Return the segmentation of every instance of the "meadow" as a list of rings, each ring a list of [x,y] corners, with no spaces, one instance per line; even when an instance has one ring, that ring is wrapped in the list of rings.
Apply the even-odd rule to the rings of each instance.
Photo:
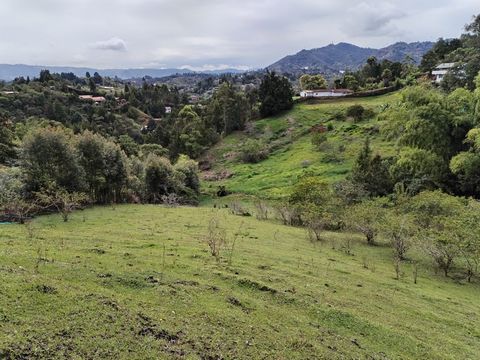
[[[112,207],[97,207],[74,213],[69,222],[64,223],[59,215],[41,216],[26,225],[0,225],[0,358],[29,359],[96,359],[100,358],[131,359],[477,359],[480,352],[479,285],[434,274],[431,265],[419,257],[418,284],[413,283],[412,269],[408,261],[403,264],[401,280],[395,280],[391,249],[380,241],[378,246],[367,246],[359,235],[344,233],[326,233],[322,242],[311,243],[303,229],[283,226],[273,220],[259,222],[253,217],[234,216],[226,209],[215,208],[211,205],[199,208],[128,205]],[[212,218],[225,233],[226,241],[218,258],[212,256],[206,241]]]
[[[250,133],[238,132],[227,137],[208,151],[205,157],[213,165],[208,174],[228,173],[230,175],[211,181],[203,181],[204,192],[214,193],[219,186],[225,186],[230,192],[254,195],[264,198],[277,199],[286,196],[301,174],[307,171],[331,183],[344,179],[349,173],[354,161],[366,138],[370,137],[372,149],[384,156],[394,155],[396,150],[393,142],[385,140],[380,133],[381,122],[372,116],[355,124],[350,118],[335,119],[337,115],[344,112],[350,106],[359,104],[377,114],[382,112],[386,107],[400,100],[399,92],[380,96],[361,98],[349,98],[297,104],[292,110],[278,116],[257,121]],[[273,148],[267,160],[254,164],[243,163],[237,155],[247,139],[254,137]],[[310,128],[321,124],[332,127],[327,133],[328,143],[323,151],[319,151],[312,145]]]

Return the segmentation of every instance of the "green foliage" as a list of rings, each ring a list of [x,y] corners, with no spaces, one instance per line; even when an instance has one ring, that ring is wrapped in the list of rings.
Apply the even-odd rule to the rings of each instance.
[[[312,135],[312,139],[311,141],[315,148],[319,151],[320,151],[325,148],[323,147],[325,146],[328,139],[327,133],[325,132],[316,132]]]
[[[15,134],[11,129],[9,124],[7,124],[7,121],[0,121],[0,164],[5,164],[11,162],[16,158],[16,154],[14,142],[14,138]]]
[[[260,110],[261,117],[265,117],[275,115],[283,111],[291,109],[293,106],[293,90],[290,83],[287,78],[277,75],[273,72],[269,72],[265,76],[262,81],[259,91],[259,98],[261,103]]]
[[[350,207],[346,211],[345,218],[345,222],[349,228],[362,233],[365,237],[368,244],[372,246],[375,242],[375,239],[379,231],[380,224],[384,223],[386,214],[384,200],[374,199],[376,200],[368,200]]]
[[[303,90],[307,90],[326,89],[328,85],[328,84],[324,77],[320,74],[314,75],[304,74],[306,75],[301,76],[299,82],[300,80],[300,85]]]
[[[161,202],[162,196],[171,194],[176,192],[179,186],[175,178],[175,170],[168,159],[159,157],[150,154],[146,161],[145,168],[145,181],[148,199],[151,202],[156,203]]]
[[[406,147],[402,148],[395,162],[390,168],[390,172],[393,178],[395,184],[402,184],[410,194],[415,194],[422,190],[440,188],[444,183],[447,170],[444,160],[439,156],[427,150],[422,149]]]
[[[220,134],[227,135],[237,130],[243,130],[247,121],[250,116],[250,111],[247,99],[242,93],[236,92],[230,83],[224,82],[215,93],[208,107],[207,122],[213,129],[216,133]]]
[[[248,139],[243,145],[241,149],[241,159],[246,163],[257,163],[267,159],[269,154],[269,150],[268,146],[264,144],[261,140]]]
[[[467,267],[467,274],[469,281],[475,272],[480,261],[480,239],[479,235],[480,225],[480,215],[477,202],[463,200],[440,192],[423,192],[411,200],[408,206],[410,211],[415,214],[416,220],[419,225],[419,231],[417,236],[421,249],[432,258],[439,268],[443,271],[445,276],[449,274],[456,261],[463,258]]]
[[[138,156],[140,146],[129,136],[127,135],[122,135],[118,137],[118,142],[121,148],[125,153],[128,156]]]
[[[184,155],[182,155],[177,161],[174,166],[174,170],[179,173],[183,175],[184,179],[183,182],[186,189],[191,190],[187,192],[190,197],[194,197],[199,194],[200,188],[200,181],[198,175],[198,163]]]
[[[143,159],[147,158],[149,154],[152,154],[161,157],[168,157],[169,153],[168,149],[166,149],[162,146],[158,144],[144,144],[140,146],[140,155]]]
[[[359,104],[355,104],[347,108],[346,113],[347,116],[353,118],[354,121],[357,122],[362,120],[364,113],[365,110],[363,106]]]
[[[80,191],[84,189],[84,169],[80,166],[78,157],[72,145],[72,135],[61,129],[51,128],[47,128],[28,134],[23,141],[21,165],[24,175],[26,189],[30,192],[37,192],[54,184],[69,191]]]
[[[362,149],[358,155],[351,172],[350,178],[352,182],[358,184],[368,192],[372,196],[381,196],[390,193],[392,189],[392,180],[390,175],[388,166],[389,164],[378,155],[373,156],[369,139],[367,138]]]

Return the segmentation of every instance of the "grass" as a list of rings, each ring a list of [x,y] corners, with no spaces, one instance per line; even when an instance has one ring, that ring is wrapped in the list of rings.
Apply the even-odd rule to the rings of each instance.
[[[276,117],[260,120],[255,123],[254,136],[271,145],[274,149],[268,159],[256,164],[244,164],[236,156],[245,140],[253,135],[237,132],[227,137],[205,155],[212,160],[214,165],[211,172],[220,172],[225,169],[232,174],[231,178],[215,181],[203,181],[203,188],[208,193],[213,193],[220,185],[224,185],[230,192],[261,196],[265,198],[276,199],[283,197],[304,171],[309,171],[329,182],[334,182],[344,179],[350,171],[354,160],[366,137],[370,137],[373,150],[383,155],[393,155],[395,151],[394,143],[385,141],[379,134],[379,123],[374,117],[354,125],[350,120],[332,120],[332,116],[354,104],[360,104],[377,112],[381,112],[385,105],[399,101],[399,93],[367,98],[329,100],[311,104],[305,103],[295,105],[293,110]],[[328,132],[328,149],[323,151],[316,150],[311,143],[310,127],[319,124],[332,124],[333,130]]]
[[[480,352],[479,285],[456,282],[431,273],[430,264],[420,263],[419,284],[413,284],[410,265],[404,263],[402,280],[396,280],[390,250],[387,246],[368,247],[357,235],[327,233],[324,245],[307,242],[304,230],[232,215],[225,210],[209,208],[172,208],[127,205],[115,207],[99,207],[74,213],[70,222],[63,223],[59,215],[40,217],[28,225],[0,225],[0,358],[39,359],[71,358],[104,359],[437,359],[476,359]],[[231,265],[226,249],[219,262],[210,255],[203,237],[211,217],[217,217],[230,240],[238,234]],[[352,242],[352,254],[348,256],[342,248],[347,240]]]

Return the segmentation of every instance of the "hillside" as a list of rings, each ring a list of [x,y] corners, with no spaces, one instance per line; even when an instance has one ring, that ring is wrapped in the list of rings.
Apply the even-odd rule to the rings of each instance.
[[[394,144],[384,141],[379,134],[379,123],[373,118],[354,124],[350,119],[334,120],[335,115],[354,104],[360,104],[378,113],[388,104],[396,102],[399,98],[398,92],[387,95],[367,98],[330,100],[317,103],[304,103],[295,105],[294,109],[277,117],[264,119],[256,122],[253,131],[255,135],[239,132],[229,136],[210,150],[205,159],[212,162],[212,168],[204,173],[204,188],[206,192],[213,193],[221,184],[231,192],[270,198],[280,198],[288,195],[289,189],[303,172],[309,171],[331,183],[345,178],[349,172],[356,156],[366,137],[370,137],[373,150],[386,155],[393,155],[395,151]],[[274,148],[268,159],[256,164],[245,164],[238,157],[246,140],[251,137],[257,137]],[[327,133],[328,143],[323,151],[316,150],[312,144],[310,130],[312,126],[320,124],[331,125],[333,129]]]
[[[380,49],[364,48],[347,43],[331,44],[327,46],[310,50],[303,50],[294,55],[288,56],[269,66],[268,69],[283,73],[312,72],[320,72],[328,74],[337,73],[348,69],[355,70],[365,63],[368,57],[373,56],[380,60],[403,61],[407,55],[412,57],[414,61],[418,64],[423,56],[434,44],[430,42],[419,42],[409,43],[399,42],[394,44]]]
[[[96,71],[102,76],[112,77],[117,77],[121,79],[127,79],[148,77],[159,78],[177,74],[191,74],[197,72],[186,68],[160,68],[162,69],[150,68],[110,69],[99,69],[83,67],[59,66],[33,65],[13,64],[0,64],[0,80],[10,81],[18,77],[28,77],[32,78],[37,77],[41,70],[47,69],[53,73],[72,73],[79,77],[84,77],[87,71],[93,75]],[[223,70],[198,72],[202,74],[242,73],[242,71],[235,69],[227,69]]]
[[[421,262],[418,285],[412,283],[410,265],[405,262],[402,280],[395,280],[390,258],[392,250],[386,246],[368,247],[356,236],[348,234],[327,234],[327,242],[313,244],[306,239],[304,230],[230,215],[224,210],[208,208],[172,208],[130,205],[114,207],[102,207],[75,213],[69,223],[63,223],[59,215],[40,217],[26,227],[19,225],[0,225],[0,272],[2,276],[0,309],[0,358],[31,359],[83,358],[154,359],[334,359],[357,358],[384,359],[473,359],[480,351],[478,285],[465,286],[434,274],[427,263]],[[217,262],[209,253],[205,238],[208,222],[217,217],[220,227],[226,229],[228,241],[238,237],[232,256],[226,248]],[[350,250],[349,255],[342,249],[348,242]]]

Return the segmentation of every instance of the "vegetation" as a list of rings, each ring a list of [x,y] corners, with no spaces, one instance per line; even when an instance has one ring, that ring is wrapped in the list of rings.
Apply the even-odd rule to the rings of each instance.
[[[418,261],[418,284],[414,284],[411,274],[414,268],[408,261],[402,264],[400,280],[396,280],[389,248],[384,246],[366,246],[363,238],[350,234],[324,233],[325,245],[306,240],[303,230],[228,214],[227,210],[128,205],[114,207],[101,207],[73,213],[69,222],[64,223],[58,214],[35,219],[28,229],[20,225],[0,225],[0,258],[2,275],[1,322],[0,352],[4,358],[58,358],[65,357],[126,358],[134,352],[139,358],[236,358],[240,359],[283,357],[291,359],[320,358],[370,357],[443,359],[474,358],[479,351],[477,319],[471,315],[479,312],[478,284],[464,285],[435,274],[420,253],[414,252],[409,255]],[[208,244],[204,240],[210,231],[216,232],[220,241],[226,241],[218,257],[211,256]],[[348,238],[351,244],[351,254],[347,255],[342,249]],[[229,266],[231,242],[238,235]],[[217,227],[210,225],[212,218],[218,218]]]

